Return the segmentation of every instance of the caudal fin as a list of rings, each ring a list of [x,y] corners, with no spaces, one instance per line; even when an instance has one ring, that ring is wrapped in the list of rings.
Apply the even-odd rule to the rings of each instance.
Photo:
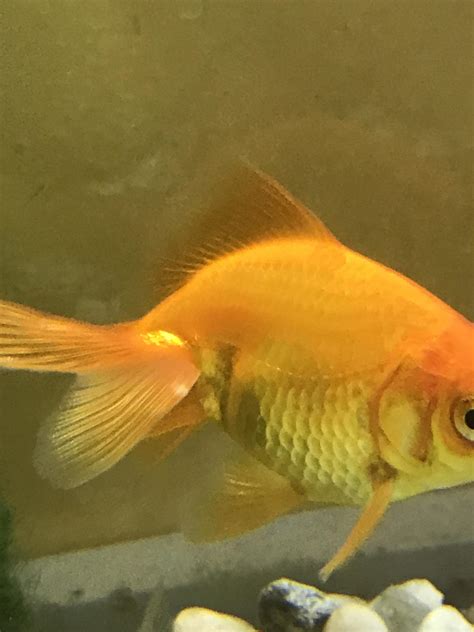
[[[157,423],[187,395],[199,376],[191,351],[183,340],[166,332],[149,332],[142,334],[136,323],[107,326],[97,326],[49,315],[8,302],[0,301],[0,366],[16,369],[78,373],[76,381],[64,400],[57,414],[40,429],[35,455],[35,464],[39,473],[58,488],[69,488],[77,486],[108,470],[153,430],[157,434]]]

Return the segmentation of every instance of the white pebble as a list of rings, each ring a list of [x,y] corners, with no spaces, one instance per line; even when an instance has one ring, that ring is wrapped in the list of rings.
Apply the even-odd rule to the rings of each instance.
[[[388,632],[388,628],[378,614],[376,613],[367,606],[354,603],[345,605],[336,610],[331,616],[324,628],[324,632],[353,632],[356,630],[362,630],[365,632]]]
[[[426,616],[417,632],[473,632],[474,628],[456,609],[450,606],[441,606],[432,611]]]
[[[442,605],[443,595],[428,580],[414,579],[398,585],[390,586],[371,602],[371,606],[385,621],[392,632],[405,632],[409,630],[416,630],[428,613],[434,609]]]

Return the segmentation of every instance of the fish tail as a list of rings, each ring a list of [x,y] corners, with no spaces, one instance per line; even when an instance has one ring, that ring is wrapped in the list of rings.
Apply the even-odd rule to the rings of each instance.
[[[150,433],[159,434],[159,422],[181,401],[186,397],[200,375],[191,350],[184,340],[170,333],[161,331],[142,333],[140,321],[108,326],[93,325],[51,315],[5,301],[0,301],[0,366],[10,369],[72,373],[78,375],[56,414],[40,428],[35,454],[35,464],[38,471],[56,487],[67,488],[78,486],[109,469]],[[162,432],[174,431],[169,425]]]
[[[93,325],[44,313],[21,305],[5,301],[0,301],[0,366],[11,369],[53,372],[80,373],[102,367],[106,364],[111,365],[125,359],[127,352],[124,342],[128,326],[124,325],[103,326]]]

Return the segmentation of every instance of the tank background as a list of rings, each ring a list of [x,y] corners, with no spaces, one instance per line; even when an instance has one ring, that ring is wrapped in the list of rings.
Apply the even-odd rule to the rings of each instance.
[[[206,192],[230,157],[243,156],[272,173],[320,214],[340,240],[416,279],[472,319],[474,311],[472,252],[472,103],[471,58],[473,5],[465,0],[384,3],[367,0],[328,2],[213,1],[84,0],[80,2],[4,0],[2,6],[0,73],[1,142],[0,161],[0,296],[59,313],[105,322],[138,317],[164,294],[156,284],[161,257],[170,257],[188,229],[188,219],[206,200]],[[69,378],[0,373],[0,452],[1,492],[15,512],[17,546],[26,558],[166,533],[175,530],[179,501],[199,474],[205,458],[221,458],[220,441],[204,433],[188,443],[164,465],[154,464],[151,445],[143,446],[105,476],[73,492],[56,492],[37,477],[30,462],[38,422],[53,410]],[[473,535],[472,512],[473,487],[428,496],[394,507],[368,550],[469,544]],[[305,531],[298,530],[295,517],[276,524],[288,537],[314,544],[315,561],[337,545],[355,517],[353,510],[339,510],[302,519]],[[249,536],[251,554],[270,566],[264,537]],[[442,555],[435,574],[457,576]],[[430,554],[417,570],[421,576],[436,563]],[[226,542],[219,546],[224,553],[233,546]]]

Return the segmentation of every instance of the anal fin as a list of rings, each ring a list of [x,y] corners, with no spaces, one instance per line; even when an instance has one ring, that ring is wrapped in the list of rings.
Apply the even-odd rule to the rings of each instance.
[[[166,459],[197,429],[197,424],[193,425],[183,426],[169,431],[163,434],[147,436],[152,441],[147,441],[142,450],[142,454],[148,462],[156,464]]]
[[[164,439],[173,432],[183,431],[185,428],[194,427],[205,420],[206,414],[201,403],[199,391],[194,389],[153,427],[147,435],[147,438],[155,440],[153,443],[157,443],[157,439]]]
[[[146,436],[146,440],[143,445],[142,454],[148,462],[155,463],[161,462],[169,456],[199,427],[205,422],[206,415],[200,402],[198,391],[194,388],[186,398],[180,402],[162,419],[152,429]]]

